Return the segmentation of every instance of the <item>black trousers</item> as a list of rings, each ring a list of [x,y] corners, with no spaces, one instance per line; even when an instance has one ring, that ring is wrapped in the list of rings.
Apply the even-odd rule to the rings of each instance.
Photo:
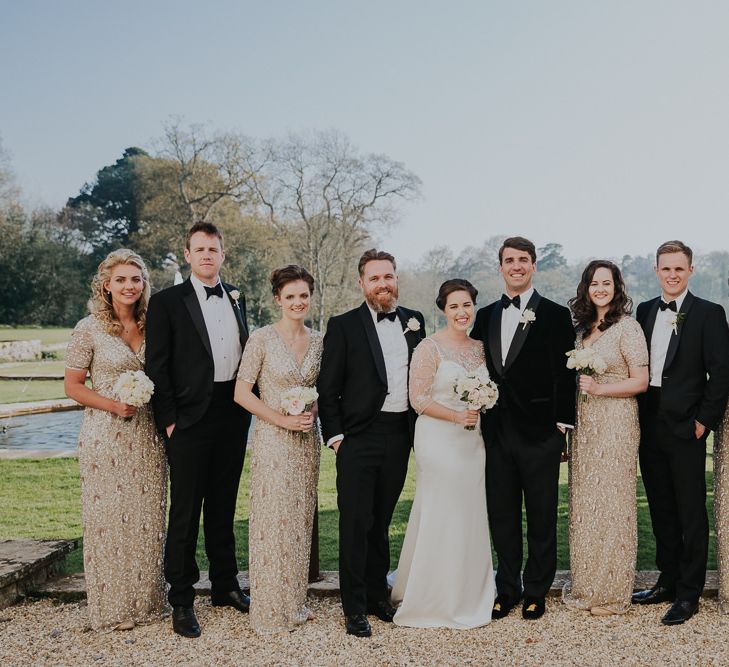
[[[336,460],[339,519],[339,553],[341,598],[345,615],[366,614],[368,603],[389,599],[386,577],[390,566],[389,539],[389,526],[406,477],[411,443],[407,413],[380,413],[373,423],[363,432],[346,436],[338,451]]]
[[[512,415],[502,408],[499,423],[486,439],[487,456],[486,463],[487,497],[490,530],[498,562],[496,577],[497,592],[511,604],[515,604],[522,596],[522,583],[524,596],[542,598],[547,595],[556,573],[557,548],[556,533],[560,458],[565,437],[555,428],[554,433],[542,440],[530,440],[517,429]],[[522,577],[523,548],[522,525],[522,502],[526,508],[528,554]]]
[[[705,583],[709,538],[709,526],[706,508],[705,464],[706,460],[706,435],[700,440],[677,437],[669,428],[660,413],[660,388],[649,388],[649,393],[645,400],[641,417],[641,442],[639,452],[640,468],[646,491],[656,545],[656,564],[661,573],[657,584],[675,590],[677,599],[695,601],[700,597]]]
[[[193,586],[200,578],[195,556],[201,513],[204,512],[205,549],[209,560],[209,575],[213,593],[225,593],[238,588],[238,568],[235,554],[234,517],[240,478],[244,460],[250,416],[233,402],[234,381],[225,383],[215,383],[213,399],[205,415],[195,424],[185,429],[175,428],[167,444],[168,459],[170,467],[170,508],[165,555],[165,576],[170,585],[168,599],[171,605],[192,606],[194,598]]]

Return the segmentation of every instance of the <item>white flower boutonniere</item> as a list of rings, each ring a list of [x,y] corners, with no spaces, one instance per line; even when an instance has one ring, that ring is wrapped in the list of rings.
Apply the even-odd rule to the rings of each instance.
[[[671,326],[674,335],[677,335],[679,328],[683,322],[686,314],[683,312],[676,312],[671,315],[669,321],[669,325]]]
[[[525,329],[527,325],[535,321],[536,317],[535,313],[532,309],[528,308],[523,311],[519,322],[523,325],[523,329]]]
[[[403,335],[411,331],[416,332],[421,329],[421,325],[419,321],[415,317],[411,317],[407,322],[406,327],[403,331]]]
[[[238,302],[240,298],[240,294],[239,290],[235,289],[233,289],[228,293],[229,295],[233,300],[236,306],[238,306]]]

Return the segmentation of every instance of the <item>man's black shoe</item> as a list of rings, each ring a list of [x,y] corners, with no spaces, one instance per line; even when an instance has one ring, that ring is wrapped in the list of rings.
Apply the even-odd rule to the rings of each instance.
[[[389,623],[393,621],[393,618],[397,610],[391,605],[389,601],[384,600],[368,604],[368,614],[374,615],[382,621]]]
[[[193,607],[174,606],[172,612],[172,620],[174,632],[182,636],[190,638],[198,638],[201,634],[201,630],[199,624],[195,615]]]
[[[250,597],[238,589],[221,594],[211,595],[211,600],[212,606],[220,607],[221,606],[229,606],[234,608],[243,613],[248,613],[250,605]]]
[[[634,593],[631,598],[632,602],[636,604],[657,604],[667,602],[671,602],[676,598],[675,590],[656,585],[652,588]]]
[[[372,633],[371,631],[371,627],[365,615],[360,614],[354,615],[346,616],[346,633],[352,635],[359,637],[370,637]]]
[[[529,597],[525,597],[522,609],[522,617],[527,620],[535,620],[541,617],[545,611],[545,602],[544,598]]]
[[[499,619],[506,617],[514,607],[518,601],[510,602],[503,596],[499,595],[495,599],[492,611],[492,620]]]
[[[699,605],[698,601],[690,601],[676,600],[662,618],[661,621],[664,625],[678,625],[683,623],[694,615],[698,611]]]

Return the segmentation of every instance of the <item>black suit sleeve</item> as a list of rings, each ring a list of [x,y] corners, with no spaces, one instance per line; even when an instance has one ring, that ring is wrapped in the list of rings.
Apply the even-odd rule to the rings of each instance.
[[[727,395],[729,391],[729,329],[723,307],[717,304],[711,304],[711,308],[705,318],[703,329],[703,344],[704,364],[709,376],[697,414],[696,420],[711,430],[715,430],[722,420],[727,403]]]
[[[157,295],[153,295],[149,303],[146,320],[146,372],[154,384],[154,392],[151,400],[154,411],[155,420],[159,428],[163,429],[176,422],[176,410],[173,385],[171,381],[169,368],[172,350],[172,329],[168,311],[163,299]]]
[[[330,318],[324,338],[321,365],[317,385],[319,396],[318,400],[319,416],[322,426],[324,442],[337,435],[344,433],[344,429],[341,410],[341,396],[344,384],[346,371],[346,340],[339,321],[335,318]]]
[[[424,317],[422,313],[418,311],[414,311],[416,319],[420,322],[421,326],[419,330],[419,337],[422,341],[426,336],[425,325],[425,321]]]
[[[573,349],[575,345],[575,335],[570,314],[566,308],[560,307],[555,316],[551,347],[550,351],[554,388],[555,421],[561,423],[575,425],[576,399],[576,385],[575,372],[566,366],[567,358],[566,353]]]
[[[483,309],[481,309],[477,312],[474,324],[469,336],[473,339],[483,341],[485,332],[483,330]]]

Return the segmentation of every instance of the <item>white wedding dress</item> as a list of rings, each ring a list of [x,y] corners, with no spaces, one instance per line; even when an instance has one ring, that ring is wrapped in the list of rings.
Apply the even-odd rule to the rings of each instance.
[[[416,491],[392,591],[392,602],[399,607],[393,621],[397,625],[415,627],[443,627],[467,629],[490,623],[495,594],[485,490],[485,449],[479,426],[470,432],[461,425],[420,414],[415,429]],[[486,375],[483,346],[479,341],[455,351],[429,337],[418,345],[412,359],[409,384],[411,404],[421,414],[433,401],[460,412],[467,407],[455,396],[454,385],[459,376],[472,373],[478,369]]]

